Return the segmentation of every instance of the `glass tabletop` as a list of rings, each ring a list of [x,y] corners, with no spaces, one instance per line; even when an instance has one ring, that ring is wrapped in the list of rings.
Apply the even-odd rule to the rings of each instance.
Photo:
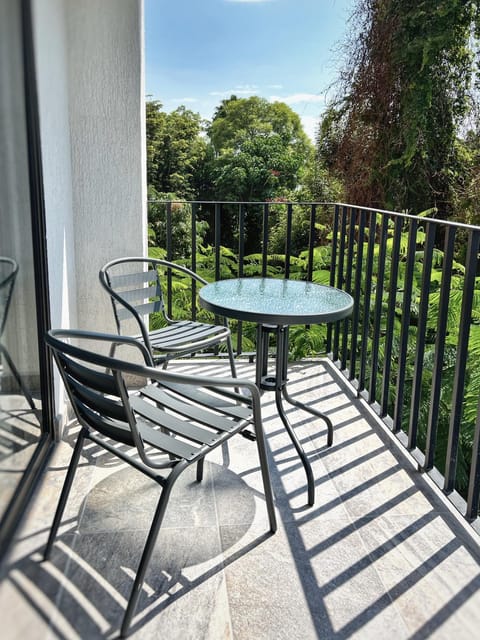
[[[303,281],[267,278],[240,278],[214,282],[203,287],[199,292],[200,306],[216,314],[234,319],[279,325],[322,323],[340,320],[350,315],[353,307],[353,298],[347,293],[337,288]]]

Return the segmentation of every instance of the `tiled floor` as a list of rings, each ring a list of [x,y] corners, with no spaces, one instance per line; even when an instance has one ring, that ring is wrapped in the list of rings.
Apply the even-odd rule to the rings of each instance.
[[[294,640],[360,638],[371,639],[478,638],[480,626],[480,572],[478,539],[463,527],[442,498],[430,486],[428,480],[418,475],[328,362],[293,364],[290,374],[290,392],[324,410],[335,424],[334,445],[327,449],[325,425],[294,408],[289,413],[311,458],[316,484],[316,506],[307,509],[304,472],[276,413],[272,394],[264,395],[263,406],[279,525],[278,533],[269,536],[255,444],[239,437],[230,441],[229,460],[219,452],[208,461],[204,482],[196,484],[193,471],[178,482],[149,570],[132,629],[132,637],[192,640]],[[73,427],[56,451],[5,569],[0,595],[2,640],[30,639],[115,638],[118,634],[121,617],[158,493],[156,484],[91,447],[82,461],[51,562],[39,562],[71,450],[74,432]],[[252,364],[239,364],[240,376],[253,377]],[[221,365],[212,361],[205,372],[222,374]],[[180,364],[181,371],[193,370],[198,364]]]
[[[40,436],[40,425],[38,417],[22,394],[0,393],[0,474],[1,480],[0,503],[0,514],[3,514],[11,499],[33,455]],[[1,370],[0,372],[0,385],[1,383]]]

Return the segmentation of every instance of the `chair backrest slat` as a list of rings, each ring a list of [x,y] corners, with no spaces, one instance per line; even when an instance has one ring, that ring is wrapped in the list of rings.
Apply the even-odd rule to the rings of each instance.
[[[114,440],[130,446],[134,446],[134,442],[132,434],[128,424],[111,419],[106,418],[93,411],[86,405],[80,405],[77,402],[76,406],[79,416],[94,429],[103,435]]]
[[[59,353],[58,357],[62,365],[64,372],[79,382],[102,393],[118,396],[118,388],[111,374],[105,373],[101,371],[97,371],[89,367],[83,365],[64,354]]]
[[[128,419],[123,405],[118,401],[105,397],[103,394],[99,393],[84,385],[79,383],[70,376],[68,376],[72,389],[76,398],[94,410],[114,419],[126,422]]]
[[[158,274],[156,270],[149,269],[148,271],[142,271],[126,274],[112,275],[110,271],[108,274],[108,279],[111,286],[113,289],[140,285],[146,283],[154,282],[158,281]],[[141,268],[141,263],[139,263],[139,268]]]
[[[153,286],[122,291],[121,293],[121,297],[131,304],[139,302],[143,302],[152,298],[161,296],[160,286],[154,284]]]
[[[99,371],[92,365],[82,364],[64,353],[57,351],[55,356],[71,399],[77,414],[83,418],[86,424],[109,438],[118,439],[125,444],[134,445],[133,438],[129,424],[127,410],[121,398],[118,385],[112,373]]]
[[[163,308],[162,304],[159,300],[155,301],[136,306],[132,305],[140,316],[145,315],[155,312],[161,312]],[[127,309],[119,305],[116,310],[119,320],[132,319],[132,313]]]

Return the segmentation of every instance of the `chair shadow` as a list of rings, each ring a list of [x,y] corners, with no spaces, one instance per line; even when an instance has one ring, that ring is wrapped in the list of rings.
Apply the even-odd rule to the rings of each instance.
[[[10,565],[6,571],[6,577],[22,597],[49,626],[56,637],[66,640],[73,636],[92,639],[118,637],[121,622],[144,544],[159,492],[157,484],[137,472],[125,468],[111,474],[93,487],[82,503],[80,521],[57,538],[50,561],[42,561],[43,548],[38,547]],[[240,543],[254,521],[256,508],[255,493],[240,477],[226,468],[207,461],[205,481],[198,485],[190,475],[172,498],[149,567],[131,629],[132,634],[196,589],[191,606],[213,607],[218,586],[226,566],[234,562],[270,537],[269,531]],[[236,496],[235,536],[228,536],[228,543],[220,538],[212,479],[217,473],[227,493]],[[126,494],[135,498],[126,503]],[[227,549],[233,545],[236,549],[229,554]]]

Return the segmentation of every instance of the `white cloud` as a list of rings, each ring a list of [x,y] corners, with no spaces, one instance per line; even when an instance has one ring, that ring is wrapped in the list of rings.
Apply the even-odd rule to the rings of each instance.
[[[226,2],[245,3],[257,3],[268,2],[277,1],[275,0],[225,0]]]
[[[289,105],[293,104],[306,103],[321,103],[325,102],[325,96],[318,94],[299,93],[286,96],[270,96],[269,100],[272,102],[278,101],[279,102],[283,102]]]
[[[228,97],[232,95],[253,95],[258,93],[258,89],[257,85],[239,85],[234,88],[227,90],[210,92],[209,95],[213,96]]]
[[[319,121],[319,116],[300,116],[303,128],[305,132],[312,142],[315,142],[315,135],[318,127]]]
[[[172,98],[168,100],[168,102],[172,102],[184,104],[187,103],[193,103],[198,102],[198,98],[192,97],[184,97],[182,98]]]

